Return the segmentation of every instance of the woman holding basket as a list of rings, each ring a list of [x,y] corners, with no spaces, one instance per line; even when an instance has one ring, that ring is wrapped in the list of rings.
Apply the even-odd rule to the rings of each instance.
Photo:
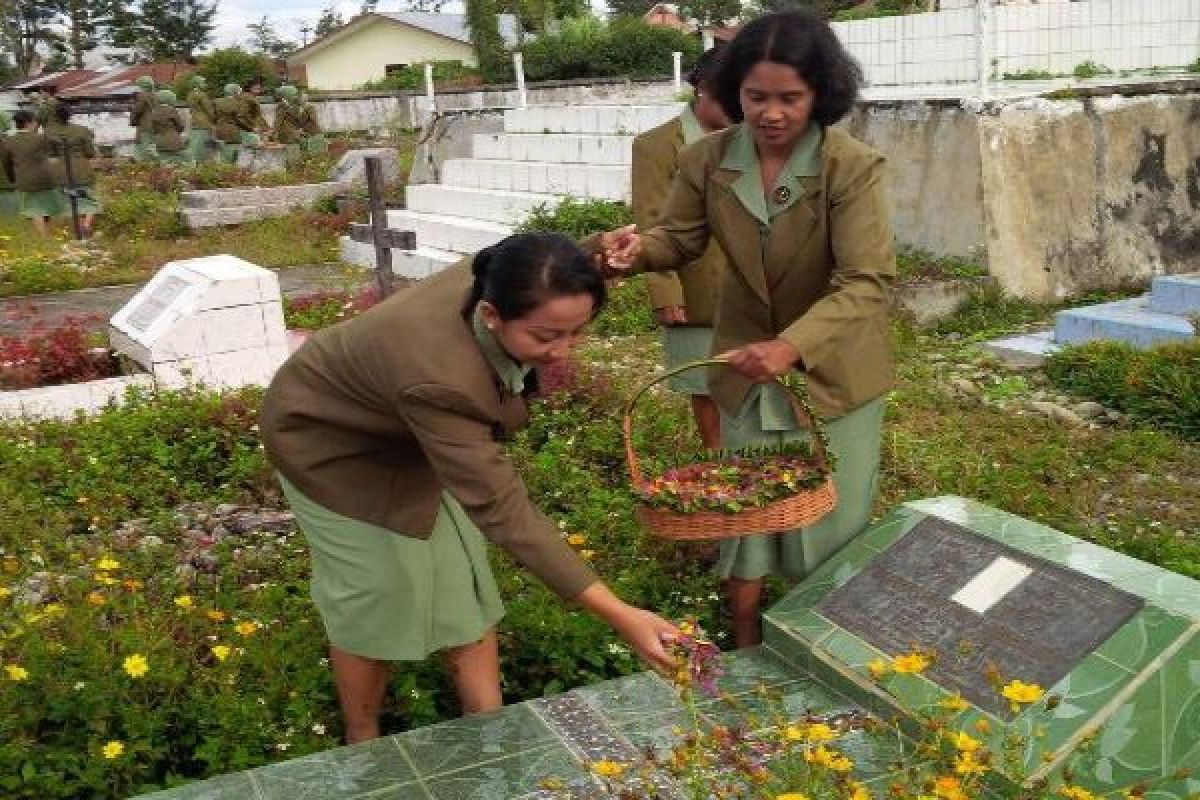
[[[685,149],[657,227],[637,234],[632,227],[600,235],[588,244],[603,251],[609,267],[658,271],[679,269],[700,256],[713,236],[726,252],[729,265],[721,279],[713,349],[730,367],[710,372],[709,387],[722,412],[722,443],[729,448],[778,444],[805,436],[776,378],[802,372],[835,458],[836,508],[814,525],[800,529],[723,540],[718,569],[726,584],[737,646],[750,646],[762,638],[759,615],[764,577],[775,574],[799,579],[809,574],[866,527],[877,490],[885,393],[894,381],[888,324],[890,286],[895,276],[894,242],[885,190],[885,158],[832,125],[851,111],[862,73],[826,22],[806,12],[783,12],[763,16],[744,27],[726,48],[714,83],[720,101],[734,125]]]

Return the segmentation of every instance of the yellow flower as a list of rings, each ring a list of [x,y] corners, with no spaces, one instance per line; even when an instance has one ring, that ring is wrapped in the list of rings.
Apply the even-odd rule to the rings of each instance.
[[[949,735],[951,741],[957,750],[968,753],[977,751],[981,748],[982,744],[979,740],[975,739],[965,732],[956,732]]]
[[[964,711],[970,708],[970,704],[963,698],[961,694],[956,693],[942,700],[939,704],[945,710],[956,713]]]
[[[802,793],[796,792],[785,793],[776,795],[775,800],[810,800],[808,796]]]
[[[836,734],[832,728],[826,724],[822,723],[814,723],[806,726],[805,731],[805,740],[812,742],[822,742],[831,741],[836,738]]]
[[[147,658],[140,654],[134,654],[125,658],[123,662],[123,670],[130,676],[134,678],[139,678],[144,676],[149,670],[149,666]]]
[[[105,586],[112,586],[118,584],[120,581],[105,573],[101,573],[95,577],[97,582],[98,583]]]
[[[931,665],[931,660],[927,655],[920,653],[911,653],[896,657],[893,661],[892,667],[897,673],[906,674],[919,674],[928,669]]]
[[[124,744],[119,741],[114,740],[108,742],[102,747],[101,751],[105,759],[111,760],[117,758],[123,754],[125,750]]]
[[[2,565],[4,573],[15,574],[19,571],[20,566],[19,561],[14,557],[8,556],[3,559]]]
[[[222,662],[227,659],[231,652],[231,648],[227,645],[219,644],[211,647],[211,651],[218,661]]]
[[[582,534],[577,533],[571,534],[567,537],[567,543],[572,546],[578,547],[586,544],[587,540],[586,536]]]
[[[934,795],[943,800],[967,800],[967,796],[963,791],[961,787],[961,783],[956,777],[950,776],[941,776],[936,779],[934,786]]]
[[[868,664],[867,668],[872,677],[876,680],[880,680],[888,674],[891,670],[890,666],[883,660],[877,658]]]
[[[1022,704],[1030,704],[1038,701],[1044,694],[1044,690],[1036,684],[1027,684],[1019,680],[1013,680],[1002,688],[1002,696],[1009,700],[1011,709],[1015,712],[1019,710]]]
[[[246,620],[238,623],[234,627],[235,631],[243,637],[248,637],[254,634],[259,628],[259,624],[253,621]]]
[[[850,780],[847,785],[849,792],[849,800],[871,800],[871,795],[865,784],[856,780]]]
[[[102,592],[96,591],[91,591],[86,597],[87,602],[91,605],[96,606],[101,606],[105,604],[106,598]]]
[[[105,556],[96,563],[96,568],[103,571],[112,571],[120,568],[120,562],[108,556]]]
[[[1062,785],[1058,791],[1059,795],[1069,800],[1095,800],[1095,795],[1090,791],[1082,787],[1074,785]]]
[[[584,549],[579,551],[579,553],[585,560],[589,560],[593,558],[595,554],[595,551],[590,549]]]
[[[4,668],[7,676],[9,680],[16,682],[25,681],[28,677],[28,671],[24,668],[18,665],[6,665]]]
[[[988,735],[991,731],[991,723],[985,718],[981,718],[975,722],[975,730],[982,735]]]
[[[46,617],[61,616],[66,615],[66,608],[60,603],[50,603],[44,607],[43,613]]]
[[[987,765],[977,760],[977,755],[973,752],[968,751],[958,753],[955,762],[955,772],[959,775],[967,776],[985,774],[988,770]]]
[[[0,586],[0,599],[4,599],[9,597],[12,595],[12,591],[8,587]]]
[[[804,753],[805,760],[836,772],[848,772],[853,769],[854,762],[835,750],[830,750],[821,745]]]
[[[181,609],[188,610],[194,608],[194,599],[189,595],[182,595],[184,596],[179,596],[174,599],[174,604]]]
[[[621,776],[629,765],[610,760],[600,760],[590,764],[590,770],[595,774],[599,776],[608,778]]]
[[[143,588],[143,584],[140,580],[127,579],[122,582],[123,587],[130,592],[135,592]]]
[[[214,609],[212,610],[208,610],[205,614],[208,619],[215,622],[222,622],[227,618],[227,614],[225,612]]]

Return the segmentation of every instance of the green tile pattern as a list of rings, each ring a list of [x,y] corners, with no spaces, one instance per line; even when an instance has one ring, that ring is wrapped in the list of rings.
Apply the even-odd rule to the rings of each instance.
[[[223,776],[173,789],[142,796],[141,800],[206,800],[262,800],[262,795],[250,772],[243,772]]]
[[[315,800],[361,796],[378,790],[416,782],[417,775],[412,765],[393,737],[386,737],[357,746],[340,748],[272,765],[255,771],[256,780],[261,787],[264,800]]]

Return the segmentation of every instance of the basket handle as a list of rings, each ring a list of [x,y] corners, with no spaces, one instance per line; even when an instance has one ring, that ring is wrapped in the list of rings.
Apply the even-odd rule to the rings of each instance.
[[[685,371],[716,366],[731,368],[727,360],[722,358],[710,358],[682,365],[654,377],[639,388],[633,395],[625,407],[622,424],[626,458],[632,485],[636,488],[645,481],[633,443],[632,424],[634,411],[639,400],[655,385]],[[816,417],[804,396],[784,378],[777,377],[773,381],[784,388],[799,423],[808,427],[812,431],[811,442],[817,463],[828,472],[829,463],[826,445]]]

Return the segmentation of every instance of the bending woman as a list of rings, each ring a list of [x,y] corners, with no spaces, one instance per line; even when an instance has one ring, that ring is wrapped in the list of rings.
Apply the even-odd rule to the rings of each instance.
[[[485,538],[501,546],[560,595],[602,617],[651,665],[669,667],[662,637],[676,633],[669,623],[614,596],[534,505],[500,442],[528,423],[526,396],[532,385],[532,367],[564,361],[578,334],[603,306],[606,291],[598,272],[574,243],[558,234],[515,235],[351,320],[319,332],[281,367],[267,392],[260,422],[265,446],[312,551],[312,594],[331,643],[331,658],[349,743],[379,736],[379,716],[389,678],[388,662],[420,660],[443,650],[465,714],[491,710],[502,705],[495,625],[504,612],[486,553]]]
[[[759,611],[764,576],[772,574],[801,578],[811,573],[867,525],[877,489],[885,393],[894,381],[888,317],[895,262],[883,156],[832,125],[849,112],[857,96],[862,74],[826,22],[806,12],[783,12],[762,16],[744,27],[725,49],[714,83],[720,101],[734,125],[685,149],[658,226],[639,235],[628,228],[604,234],[590,244],[605,250],[609,265],[657,271],[679,269],[703,254],[711,236],[717,239],[729,260],[718,291],[714,352],[725,355],[732,367],[711,373],[709,387],[722,412],[722,445],[732,448],[768,444],[805,436],[773,379],[793,371],[803,371],[815,408],[823,418],[837,462],[834,478],[839,497],[836,509],[811,527],[778,533],[725,540],[717,570],[726,580],[737,645],[746,646],[760,641]]]

